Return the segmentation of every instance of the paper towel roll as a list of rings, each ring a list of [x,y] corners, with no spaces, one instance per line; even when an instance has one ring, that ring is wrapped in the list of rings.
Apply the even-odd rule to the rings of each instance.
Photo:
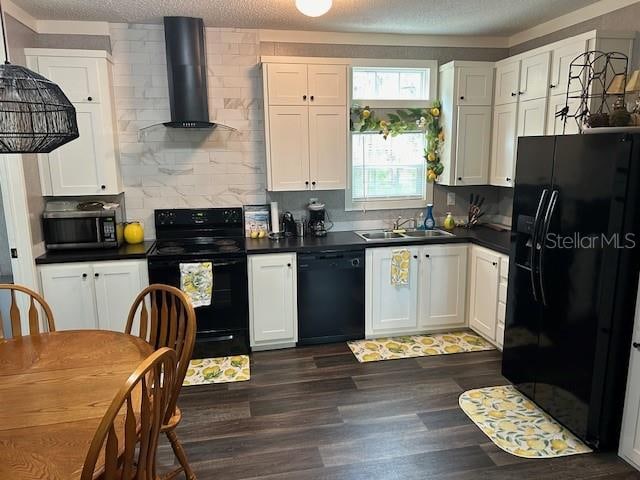
[[[279,233],[280,231],[280,223],[278,207],[278,203],[276,202],[271,202],[271,222],[272,226],[271,226],[273,234],[274,233]]]

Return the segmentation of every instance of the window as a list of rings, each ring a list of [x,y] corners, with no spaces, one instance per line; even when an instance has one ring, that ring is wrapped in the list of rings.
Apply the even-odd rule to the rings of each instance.
[[[377,132],[351,132],[350,185],[346,192],[346,207],[350,210],[406,208],[417,208],[425,206],[433,191],[426,180],[426,163],[424,157],[426,142],[424,133],[416,127],[394,137],[390,136],[386,139]],[[422,66],[414,62],[399,61],[395,62],[380,61],[380,66],[368,62],[352,66],[351,91],[352,105],[370,106],[377,118],[385,118],[386,114],[393,113],[398,109],[428,107],[435,98],[436,62],[423,62]]]

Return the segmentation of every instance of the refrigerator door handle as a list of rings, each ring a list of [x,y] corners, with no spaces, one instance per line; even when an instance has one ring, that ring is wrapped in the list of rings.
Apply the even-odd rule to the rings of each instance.
[[[535,269],[535,262],[537,250],[537,237],[539,227],[539,223],[546,198],[548,194],[548,189],[544,189],[541,194],[534,221],[532,236],[532,243],[529,258],[530,271],[532,290],[533,297],[535,302],[538,302],[538,298],[536,286]]]
[[[543,231],[540,254],[538,256],[538,273],[541,299],[544,306],[547,306],[545,290],[544,289],[544,254],[546,249],[545,244],[545,240],[548,233],[552,217],[553,217],[559,194],[558,190],[554,190],[552,193],[547,210],[545,214],[543,226]]]

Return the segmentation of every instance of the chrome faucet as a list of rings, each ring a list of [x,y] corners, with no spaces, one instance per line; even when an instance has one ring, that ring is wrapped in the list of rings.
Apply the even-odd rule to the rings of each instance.
[[[398,230],[404,225],[410,222],[413,222],[413,228],[416,229],[417,227],[417,223],[415,219],[416,218],[411,218],[403,219],[403,217],[402,216],[398,216],[396,220],[394,221],[393,226],[393,230]]]

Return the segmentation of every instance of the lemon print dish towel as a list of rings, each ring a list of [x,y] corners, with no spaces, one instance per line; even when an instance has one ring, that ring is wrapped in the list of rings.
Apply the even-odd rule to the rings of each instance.
[[[180,263],[180,288],[190,299],[194,308],[211,305],[213,288],[213,268],[211,262],[204,262],[200,263]]]
[[[470,331],[459,331],[450,333],[406,336],[390,338],[382,338],[371,340],[360,340],[348,342],[349,347],[360,363],[438,355],[494,350],[494,346],[476,334]]]
[[[204,385],[206,384],[221,383],[240,382],[250,380],[250,358],[246,355],[199,359],[191,360],[182,386]]]
[[[550,458],[587,453],[592,451],[575,436],[512,386],[508,385],[471,390],[463,393],[459,398],[459,405],[466,415],[501,449],[515,456],[526,458]]]
[[[390,270],[390,278],[392,286],[400,286],[409,284],[409,272],[411,255],[408,249],[397,249],[392,251],[391,265]]]

